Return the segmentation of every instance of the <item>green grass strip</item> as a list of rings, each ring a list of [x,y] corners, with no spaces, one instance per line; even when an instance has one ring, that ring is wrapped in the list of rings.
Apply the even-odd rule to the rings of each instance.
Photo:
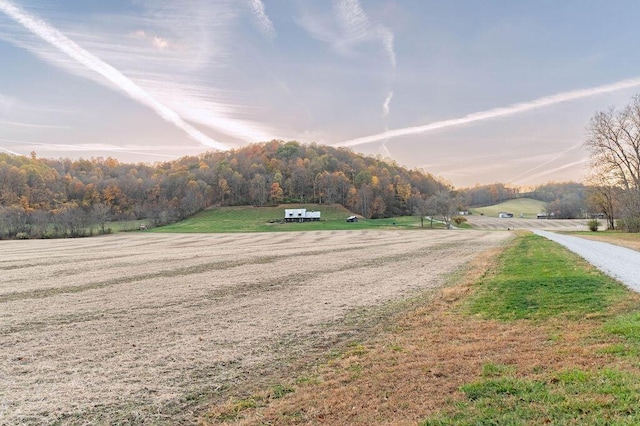
[[[249,232],[278,232],[301,231],[343,230],[384,229],[420,229],[420,219],[415,216],[409,216],[380,219],[361,219],[356,223],[346,222],[346,218],[353,214],[340,205],[288,205],[276,207],[254,207],[250,206],[230,207],[218,207],[205,210],[191,217],[176,223],[151,229],[150,232],[171,233],[226,233]],[[305,208],[321,212],[321,220],[316,222],[292,223],[281,223],[285,212],[285,208]],[[443,228],[442,224],[435,224],[439,228]],[[429,223],[427,222],[424,229],[428,229]]]
[[[560,316],[572,319],[581,319],[584,315],[601,312],[626,294],[626,289],[588,264],[582,259],[555,243],[535,235],[526,235],[517,238],[513,245],[505,250],[500,259],[499,269],[495,275],[487,277],[479,284],[475,295],[470,300],[469,309],[472,314],[477,314],[487,318],[505,320],[538,319]]]
[[[545,424],[562,425],[640,425],[640,377],[636,374],[632,374],[614,369],[607,369],[596,372],[575,369],[556,373],[547,380],[532,380],[509,375],[502,377],[484,379],[464,385],[461,389],[468,399],[456,404],[453,411],[434,416],[423,422],[421,426],[466,425],[539,425]]]

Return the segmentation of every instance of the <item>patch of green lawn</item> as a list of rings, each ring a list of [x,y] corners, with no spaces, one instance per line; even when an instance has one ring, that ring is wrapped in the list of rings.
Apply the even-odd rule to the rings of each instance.
[[[281,223],[284,213],[285,206],[273,207],[254,207],[250,206],[234,207],[221,207],[208,209],[177,223],[152,229],[151,232],[184,233],[221,233],[244,232],[277,232],[300,231],[337,230],[352,230],[388,228],[404,229],[408,228],[415,229],[420,226],[419,218],[413,216],[379,219],[361,219],[357,222],[346,222],[346,218],[353,214],[340,205],[287,205],[286,208],[302,208],[313,209],[321,212],[321,220],[316,222],[301,222]]]
[[[500,259],[500,269],[496,275],[488,277],[478,285],[478,292],[470,300],[469,308],[472,313],[501,320],[540,319],[556,316],[578,319],[585,315],[600,312],[625,295],[626,289],[586,263],[585,261],[556,244],[536,235],[527,235],[519,238],[514,245],[505,250]]]
[[[612,344],[603,349],[603,353],[606,353],[619,356],[624,357],[629,359],[637,364],[640,362],[640,311],[637,310],[616,316],[605,323],[603,329],[606,333],[620,337],[622,340],[621,342]]]
[[[628,314],[617,316],[606,324],[605,325],[605,330],[610,333],[621,336],[631,342],[640,344],[640,312],[633,312]]]
[[[461,390],[467,399],[458,403],[452,413],[436,415],[420,424],[424,426],[465,425],[538,425],[546,424],[563,425],[640,425],[640,376],[609,368],[595,372],[576,369],[566,370],[558,372],[543,380],[533,380],[510,375],[494,378],[484,379],[462,386]]]
[[[544,211],[546,205],[547,204],[541,201],[528,198],[520,198],[516,199],[510,200],[491,206],[474,208],[470,210],[475,214],[479,215],[480,214],[491,217],[497,217],[500,212],[512,212],[516,218],[536,218],[537,214]]]

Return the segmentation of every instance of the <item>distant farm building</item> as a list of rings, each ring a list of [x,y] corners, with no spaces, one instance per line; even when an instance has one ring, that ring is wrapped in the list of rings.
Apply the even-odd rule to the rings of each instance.
[[[509,212],[500,212],[498,215],[499,218],[513,218],[514,214]]]
[[[309,211],[306,209],[285,209],[285,213],[284,222],[297,222],[316,221],[320,221],[321,215],[321,211]]]

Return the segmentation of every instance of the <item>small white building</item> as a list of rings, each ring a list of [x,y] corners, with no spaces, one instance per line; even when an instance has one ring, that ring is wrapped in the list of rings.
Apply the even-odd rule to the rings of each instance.
[[[554,212],[552,212],[549,214],[546,212],[542,212],[537,214],[537,219],[549,219],[554,218]]]
[[[295,222],[316,221],[320,221],[321,215],[321,211],[316,211],[304,209],[285,209],[285,213],[284,222]]]
[[[513,218],[514,214],[509,212],[500,212],[498,215],[499,218]]]

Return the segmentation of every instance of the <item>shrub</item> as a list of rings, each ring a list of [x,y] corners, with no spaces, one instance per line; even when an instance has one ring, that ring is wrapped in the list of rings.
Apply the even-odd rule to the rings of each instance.
[[[587,222],[587,225],[590,231],[595,232],[597,232],[600,224],[598,220],[596,219],[592,219]]]
[[[618,219],[617,223],[617,227],[624,232],[636,233],[640,231],[640,217],[626,217]]]
[[[455,226],[459,226],[463,223],[467,222],[467,218],[466,218],[463,216],[454,216],[453,218],[452,216],[452,221],[457,225]]]

